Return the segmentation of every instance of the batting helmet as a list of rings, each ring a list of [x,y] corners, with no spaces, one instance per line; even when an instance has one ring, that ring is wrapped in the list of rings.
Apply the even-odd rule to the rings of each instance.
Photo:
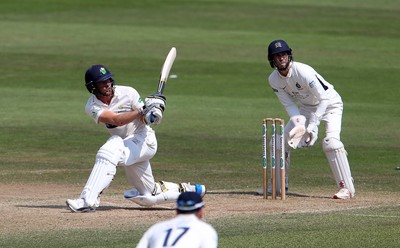
[[[94,94],[96,90],[95,84],[102,81],[109,79],[111,79],[113,86],[114,84],[114,80],[112,79],[113,75],[104,65],[98,64],[99,65],[95,65],[91,66],[86,72],[85,75],[85,85],[87,89],[89,92]]]
[[[268,59],[270,64],[272,68],[275,68],[275,65],[273,59],[273,55],[276,54],[283,52],[287,52],[289,56],[289,62],[292,61],[292,50],[284,40],[275,40],[271,42],[268,47]]]

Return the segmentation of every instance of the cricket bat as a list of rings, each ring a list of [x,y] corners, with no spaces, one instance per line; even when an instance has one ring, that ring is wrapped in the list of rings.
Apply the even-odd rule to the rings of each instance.
[[[163,94],[171,68],[173,64],[176,57],[176,48],[174,47],[172,47],[168,54],[162,67],[159,82],[157,92],[157,94]]]

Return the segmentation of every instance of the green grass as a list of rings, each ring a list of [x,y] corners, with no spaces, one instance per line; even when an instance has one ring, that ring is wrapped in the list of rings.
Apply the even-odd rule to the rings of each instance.
[[[209,222],[218,230],[219,238],[219,247],[344,247],[394,247],[398,246],[399,207],[374,208],[336,212],[304,213],[273,215],[233,218],[224,218]],[[24,235],[25,239],[21,239],[21,235],[12,235],[3,239],[4,247],[132,247],[132,240],[138,240],[143,232],[147,229],[149,225],[136,225],[134,231],[125,229],[116,230],[110,229],[67,230],[50,232],[40,232]]]
[[[257,217],[221,220],[216,226],[221,228],[221,246],[226,247],[334,247],[379,247],[384,243],[386,247],[395,247],[398,243],[398,220],[396,219],[398,208],[385,208],[386,216],[378,215],[375,210],[349,211],[329,213],[296,214],[274,215],[261,218]],[[241,225],[243,222],[255,227],[257,227],[252,229],[238,229],[234,231],[230,229],[224,229],[224,226]],[[374,234],[375,227],[370,225],[370,221],[374,221],[376,226],[381,226],[386,232],[384,233]],[[225,236],[233,238],[226,239]]]
[[[345,102],[342,138],[348,152],[357,190],[366,193],[370,191],[399,192],[400,173],[393,168],[400,165],[398,78],[400,49],[399,1],[346,0],[334,1],[304,0],[300,1],[228,0],[108,1],[54,1],[50,0],[20,1],[4,1],[0,2],[0,62],[2,74],[2,85],[0,129],[0,182],[21,184],[46,182],[66,185],[85,182],[97,150],[107,138],[107,133],[84,114],[84,106],[89,95],[83,84],[84,71],[93,63],[104,63],[114,74],[118,84],[132,85],[144,96],[154,93],[161,64],[171,46],[177,46],[178,56],[171,73],[178,75],[178,79],[170,79],[166,89],[168,104],[163,124],[156,127],[159,144],[158,155],[153,159],[154,175],[167,180],[201,181],[213,190],[256,189],[260,186],[261,119],[266,116],[288,117],[266,82],[271,69],[267,63],[266,46],[273,39],[283,38],[292,46],[295,60],[310,64],[335,86]],[[399,205],[392,208],[352,210],[341,213],[321,213],[270,215],[266,218],[248,217],[223,219],[213,222],[220,234],[220,247],[274,247],[292,246],[317,247],[395,247],[399,241]],[[97,229],[16,235],[0,239],[2,247],[84,247],[89,236],[93,247],[133,247],[147,226],[137,226],[134,230]],[[316,146],[306,151],[294,151],[292,157],[291,183],[298,189],[332,186],[333,180],[319,141]],[[275,244],[265,235],[269,231],[278,238]],[[391,218],[368,217],[374,215],[398,216]],[[113,183],[124,185],[124,179],[118,179]],[[58,172],[51,169],[72,169]]]

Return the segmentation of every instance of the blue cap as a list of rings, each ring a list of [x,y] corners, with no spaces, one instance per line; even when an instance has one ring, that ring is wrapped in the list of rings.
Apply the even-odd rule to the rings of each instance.
[[[204,205],[203,201],[201,196],[195,192],[184,192],[180,194],[177,200],[177,209],[181,212],[190,212],[195,211],[201,209]]]
[[[85,75],[85,85],[87,89],[90,93],[94,93],[96,90],[95,84],[102,81],[109,79],[114,83],[114,80],[112,79],[113,75],[104,65],[99,64],[91,66],[86,72]]]

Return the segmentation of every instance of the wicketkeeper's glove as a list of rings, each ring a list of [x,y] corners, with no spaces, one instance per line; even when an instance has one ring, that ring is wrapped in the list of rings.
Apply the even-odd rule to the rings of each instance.
[[[302,138],[306,131],[305,125],[306,119],[304,116],[300,115],[295,115],[297,116],[292,116],[290,119],[290,121],[294,127],[289,131],[288,136],[288,145],[294,149],[298,148],[298,146]]]

